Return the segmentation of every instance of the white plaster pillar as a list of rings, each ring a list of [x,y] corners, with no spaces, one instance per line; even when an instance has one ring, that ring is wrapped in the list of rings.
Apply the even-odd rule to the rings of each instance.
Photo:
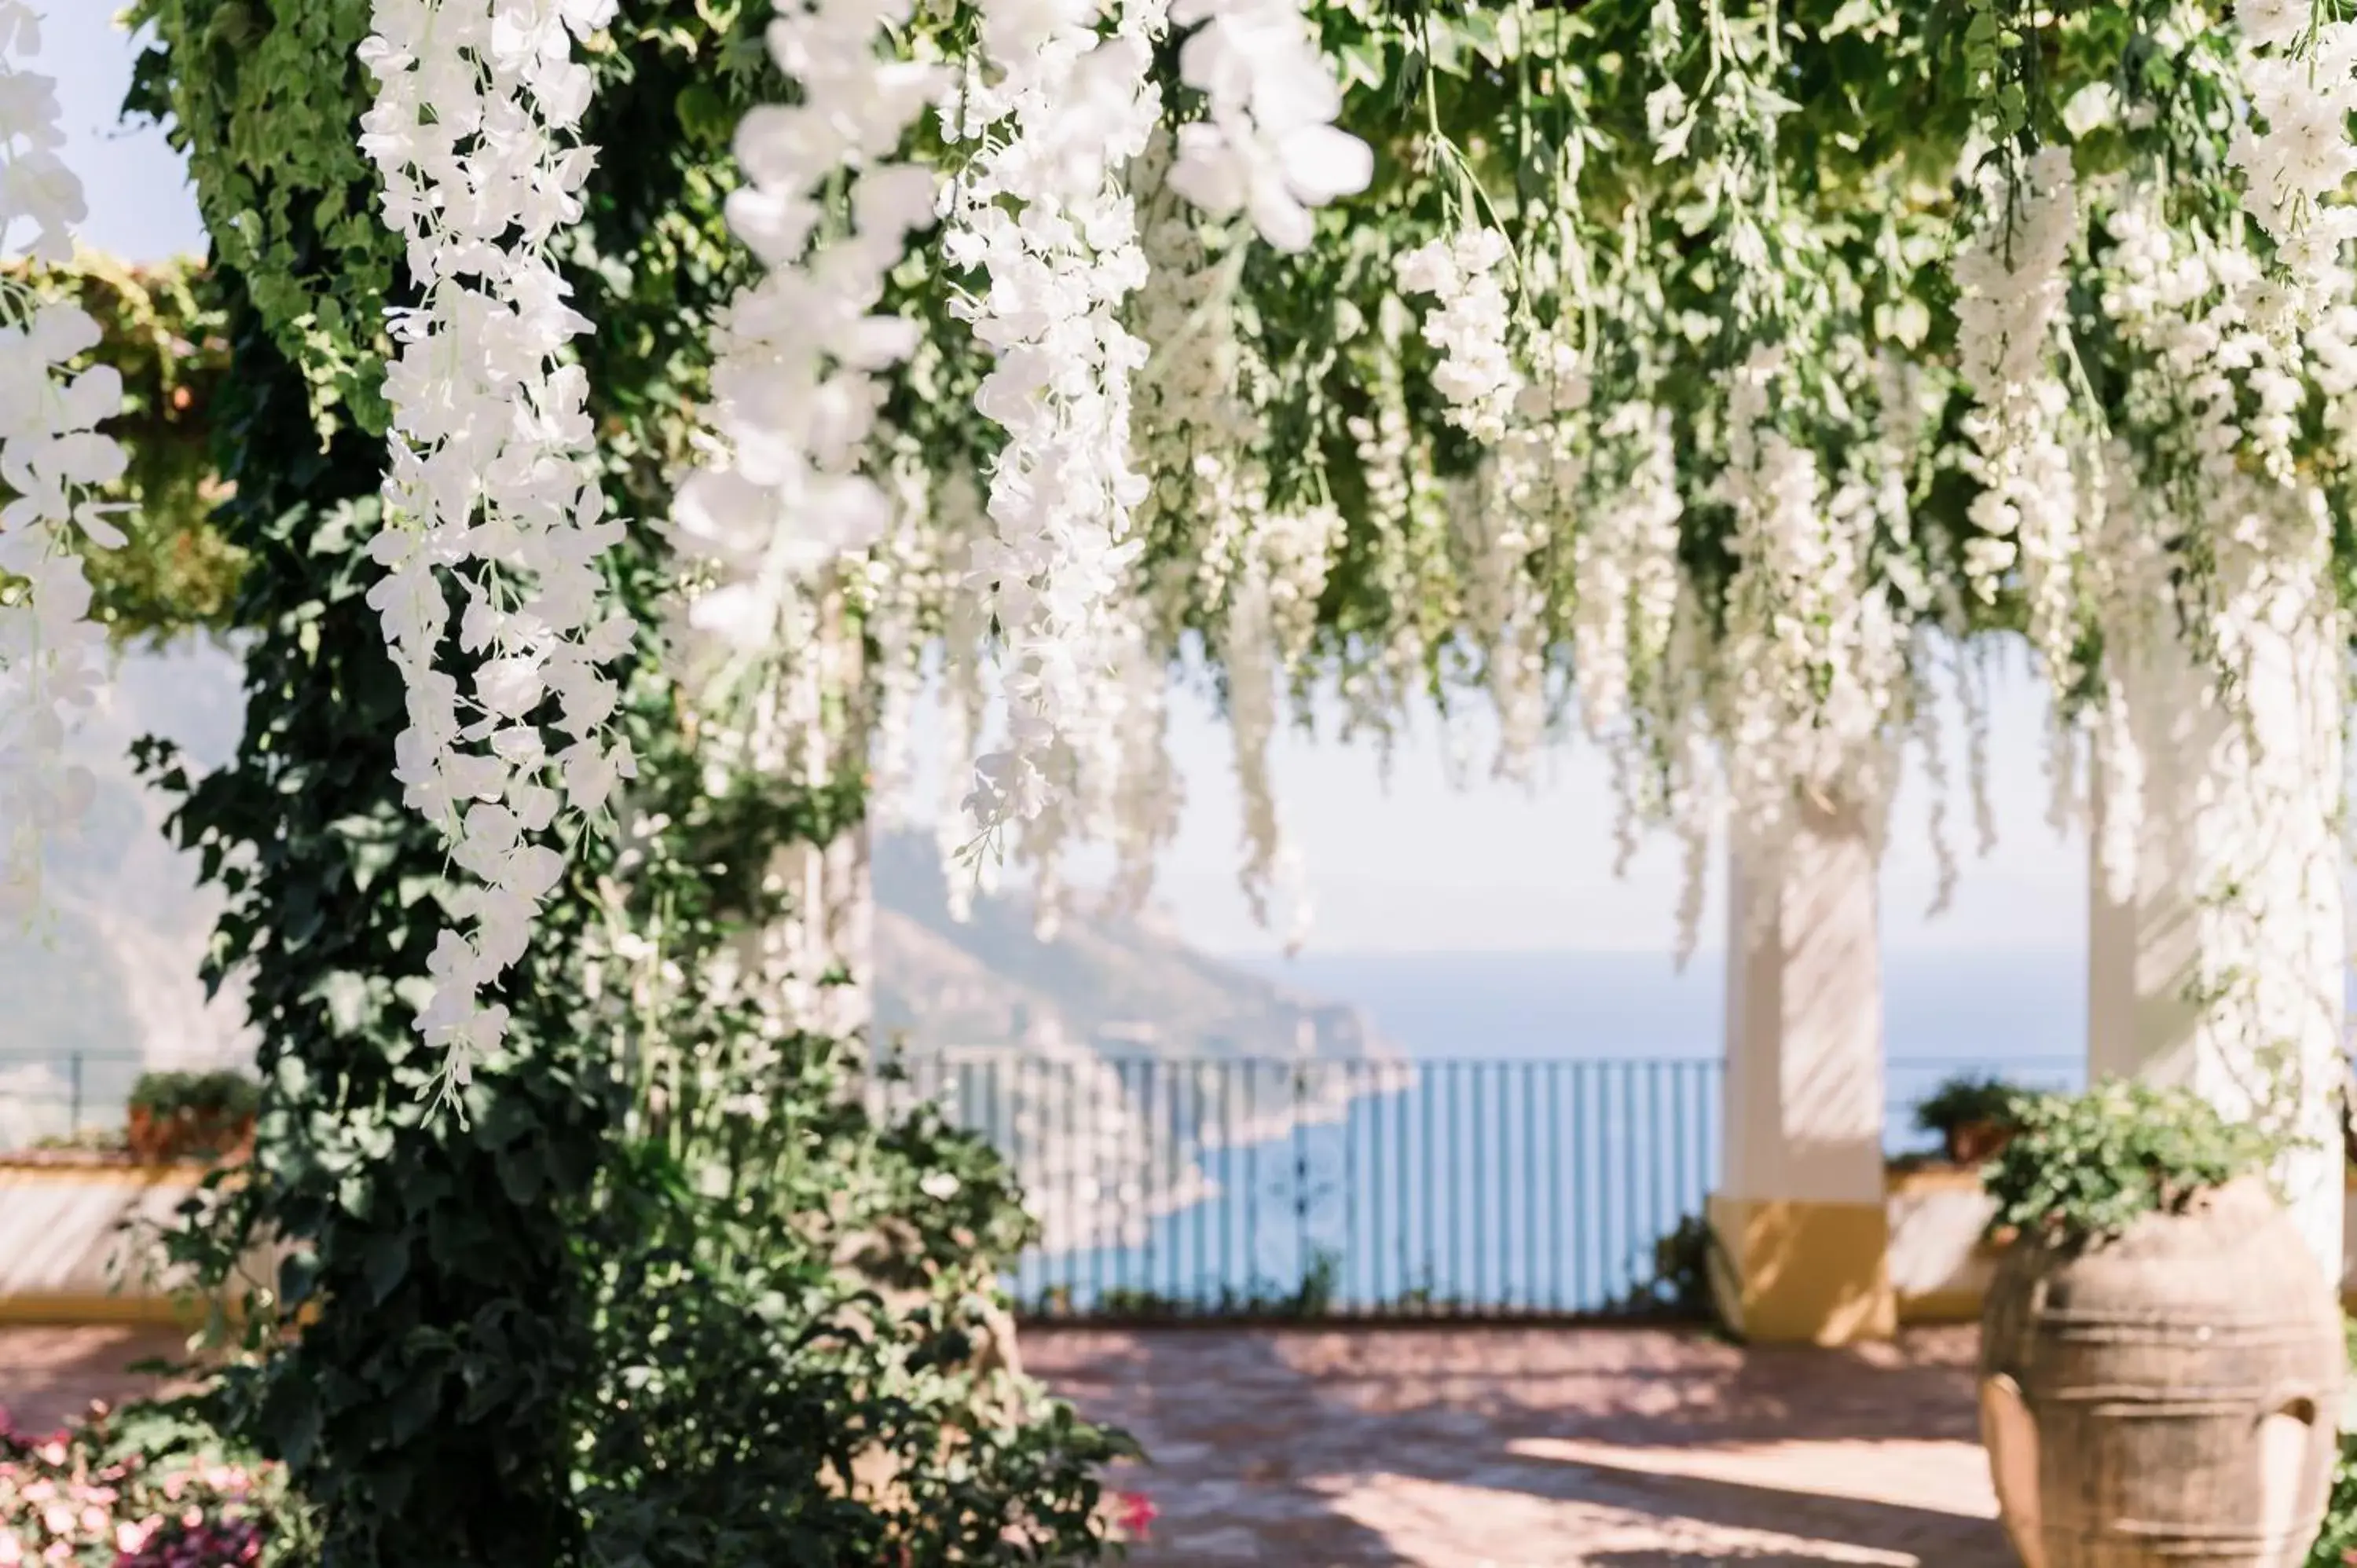
[[[1730,856],[1728,977],[1726,1024],[1726,1161],[1722,1190],[1736,1197],[1879,1204],[1883,1197],[1884,1077],[1876,847],[1863,810],[1829,811],[1810,802],[1778,864],[1761,866]]]
[[[1721,1296],[1738,1329],[1754,1337],[1835,1343],[1889,1335],[1896,1324],[1887,1264],[1888,1227],[1883,1153],[1884,1081],[1877,886],[1877,835],[1867,811],[1802,802],[1796,832],[1769,863],[1738,854],[1730,866],[1723,1176],[1712,1219],[1735,1279],[1722,1282]]]
[[[2346,932],[2340,824],[2344,671],[2340,618],[2289,582],[2240,657],[2244,673],[2232,697],[2169,626],[2118,661],[2141,779],[2097,779],[2099,810],[2134,812],[2133,865],[2105,868],[2100,820],[2091,845],[2089,1048],[2090,1078],[2116,1075],[2193,1088],[2231,1114],[2251,1115],[2274,1103],[2305,1144],[2276,1173],[2295,1217],[2330,1280],[2343,1279],[2345,1198],[2337,1093],[2342,1076]]]

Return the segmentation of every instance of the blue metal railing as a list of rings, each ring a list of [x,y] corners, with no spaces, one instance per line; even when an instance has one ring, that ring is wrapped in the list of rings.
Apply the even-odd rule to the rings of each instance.
[[[1725,1070],[1717,1058],[1354,1061],[1039,1055],[981,1051],[908,1058],[903,1079],[871,1086],[879,1109],[931,1099],[1007,1157],[1042,1228],[1040,1240],[1014,1264],[1009,1283],[1027,1309],[1050,1316],[1603,1316],[1654,1312],[1664,1303],[1661,1244],[1700,1210],[1720,1176]],[[119,1126],[141,1062],[132,1052],[0,1053],[0,1147]],[[1994,1071],[2029,1089],[2075,1089],[2084,1064],[2066,1058],[1992,1063],[1897,1058],[1886,1062],[1886,1147],[1892,1155],[1929,1147],[1913,1127],[1914,1106],[1956,1073]]]
[[[900,1094],[940,1100],[953,1121],[992,1142],[1012,1164],[1043,1233],[1011,1272],[1017,1301],[1041,1316],[1607,1316],[1659,1311],[1670,1293],[1662,1244],[1701,1210],[1721,1171],[1724,1069],[1718,1059],[1431,1061],[1405,1063],[1032,1056],[980,1052],[910,1059]],[[1914,1105],[1957,1071],[1995,1070],[2027,1088],[2076,1088],[2084,1069],[2070,1059],[1988,1064],[1900,1058],[1887,1065],[1886,1147],[1892,1155],[1928,1146],[1913,1128]]]

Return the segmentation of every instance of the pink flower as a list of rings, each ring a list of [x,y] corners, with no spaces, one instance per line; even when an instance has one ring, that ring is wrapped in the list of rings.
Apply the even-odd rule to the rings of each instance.
[[[115,1543],[118,1552],[128,1554],[135,1553],[142,1550],[161,1522],[159,1517],[152,1517],[145,1521],[118,1523],[115,1532]]]
[[[1157,1508],[1145,1493],[1116,1492],[1116,1521],[1125,1531],[1144,1540],[1150,1523],[1159,1515]]]
[[[23,1562],[23,1550],[20,1539],[15,1530],[7,1528],[0,1528],[0,1568],[15,1568]]]
[[[44,1509],[41,1516],[44,1526],[50,1534],[58,1536],[67,1535],[74,1530],[76,1522],[75,1511],[69,1505],[60,1502],[51,1504]]]

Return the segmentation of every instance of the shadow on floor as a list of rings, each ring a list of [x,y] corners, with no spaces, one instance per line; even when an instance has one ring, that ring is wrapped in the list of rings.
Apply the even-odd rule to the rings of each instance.
[[[1473,1568],[1485,1561],[1519,1567],[1665,1568],[1669,1563],[1922,1564],[1927,1568],[2007,1568],[2013,1561],[1996,1523],[1932,1509],[1809,1493],[1803,1480],[1766,1485],[1516,1455],[1517,1439],[1556,1436],[1641,1450],[1779,1442],[1975,1441],[1970,1331],[1857,1352],[1746,1351],[1674,1333],[1621,1330],[1197,1331],[1041,1334],[1027,1337],[1026,1361],[1092,1416],[1130,1428],[1157,1462],[1114,1483],[1146,1490],[1161,1511],[1151,1540],[1131,1559],[1144,1568],[1223,1568],[1224,1564],[1284,1563],[1288,1568]]]
[[[1829,1497],[1718,1478],[1646,1476],[1641,1485],[1657,1498],[1660,1516],[1729,1530],[1797,1536],[1865,1552],[1886,1553],[1892,1562],[1913,1558],[1930,1568],[2014,1568],[2015,1559],[1997,1521],[1892,1502]],[[1581,1560],[1591,1568],[1661,1568],[1663,1564],[1728,1561],[1762,1564],[1826,1563],[1828,1555],[1773,1548],[1757,1552],[1732,1547],[1705,1554],[1646,1549],[1605,1552]]]

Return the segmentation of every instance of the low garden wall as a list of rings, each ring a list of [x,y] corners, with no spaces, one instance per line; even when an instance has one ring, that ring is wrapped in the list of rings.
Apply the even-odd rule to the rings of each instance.
[[[0,1323],[173,1323],[183,1320],[194,1308],[175,1299],[176,1280],[165,1268],[156,1233],[178,1223],[178,1209],[198,1188],[209,1167],[200,1163],[136,1164],[126,1159],[78,1155],[0,1156]],[[273,1249],[258,1249],[247,1264],[255,1280],[267,1281],[276,1263]]]
[[[1983,1237],[1995,1208],[1974,1168],[1932,1165],[1911,1168],[1892,1167],[1887,1181],[1889,1233],[1888,1262],[1902,1323],[1943,1323],[1977,1320],[1997,1252]],[[2357,1200],[2344,1208],[2342,1295],[2357,1311]],[[2351,1190],[2357,1194],[2357,1176],[2352,1176]]]

